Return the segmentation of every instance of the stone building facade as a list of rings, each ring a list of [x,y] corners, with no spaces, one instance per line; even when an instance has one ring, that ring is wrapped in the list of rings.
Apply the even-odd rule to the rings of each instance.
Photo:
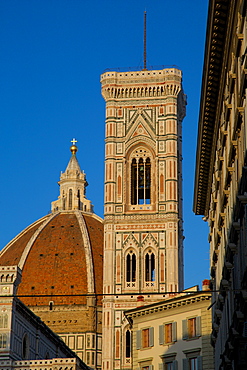
[[[211,291],[198,292],[198,287],[193,287],[186,291],[171,298],[152,304],[144,305],[145,301],[144,297],[140,297],[143,301],[138,302],[141,306],[125,312],[126,317],[130,323],[133,333],[132,352],[132,369],[149,370],[149,369],[170,370],[214,370],[213,353],[213,349],[210,343],[211,323],[211,314],[208,308],[211,303]],[[204,288],[208,287],[204,284]]]
[[[185,113],[185,98],[182,87],[182,73],[176,67],[158,70],[147,70],[128,72],[107,72],[101,75],[102,94],[106,102],[105,186],[104,250],[103,321],[103,370],[126,369],[131,368],[131,352],[127,357],[124,348],[131,342],[129,326],[123,314],[126,309],[135,308],[137,295],[143,293],[148,304],[168,297],[167,292],[175,292],[183,289],[183,231],[182,208],[182,138],[181,126]]]
[[[247,85],[247,23],[246,14],[247,2],[243,0],[210,0],[209,8],[200,111],[195,186],[194,210],[196,214],[204,215],[209,225],[210,259],[213,294],[212,301],[212,342],[215,352],[215,369],[247,369],[247,363],[246,349],[247,345],[247,251],[247,103],[246,99]]]
[[[87,370],[88,368],[62,340],[48,327],[29,309],[16,297],[18,286],[21,280],[21,271],[18,266],[1,266],[0,270],[0,365],[2,370],[33,369],[55,369],[59,367],[61,370],[70,368],[72,370]]]

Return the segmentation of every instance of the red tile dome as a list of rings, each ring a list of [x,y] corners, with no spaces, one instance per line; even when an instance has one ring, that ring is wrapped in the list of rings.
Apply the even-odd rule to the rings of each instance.
[[[53,301],[55,305],[61,305],[86,304],[88,295],[97,296],[97,305],[101,305],[101,295],[103,291],[103,220],[95,214],[88,212],[74,211],[62,211],[48,215],[30,225],[7,245],[1,252],[0,257],[0,265],[5,266],[9,266],[18,265],[22,271],[22,279],[17,291],[20,298],[27,306],[36,306],[49,305],[49,301]]]

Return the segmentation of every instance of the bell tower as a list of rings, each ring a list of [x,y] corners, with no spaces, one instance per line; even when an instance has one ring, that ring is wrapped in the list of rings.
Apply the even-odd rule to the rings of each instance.
[[[106,102],[105,188],[105,218],[103,312],[104,310],[103,331],[103,370],[131,368],[130,334],[128,323],[124,321],[123,311],[137,306],[137,296],[143,296],[144,304],[155,302],[168,296],[168,292],[175,292],[183,289],[183,232],[182,209],[182,121],[185,115],[186,102],[182,87],[182,73],[177,67],[155,70],[146,70],[127,72],[107,72],[101,75],[102,94]]]

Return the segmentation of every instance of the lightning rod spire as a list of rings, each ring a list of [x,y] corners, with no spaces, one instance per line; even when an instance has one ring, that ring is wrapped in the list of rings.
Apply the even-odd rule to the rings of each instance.
[[[146,11],[144,11],[144,70],[147,70],[146,63]]]

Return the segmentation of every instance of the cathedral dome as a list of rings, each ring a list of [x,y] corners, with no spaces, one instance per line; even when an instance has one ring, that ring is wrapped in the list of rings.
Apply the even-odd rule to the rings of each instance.
[[[18,266],[22,272],[22,277],[17,292],[22,301],[29,306],[48,306],[52,303],[57,306],[66,305],[88,305],[91,298],[96,305],[101,305],[101,295],[103,291],[103,220],[92,212],[91,202],[85,196],[87,183],[85,173],[81,170],[76,157],[77,147],[73,138],[71,149],[72,155],[65,171],[61,175],[59,183],[60,187],[60,194],[57,201],[52,202],[52,213],[40,219],[29,226],[11,241],[0,253],[0,266]]]
[[[0,254],[0,266],[9,266],[18,265],[22,271],[22,280],[18,287],[18,295],[24,303],[30,306],[43,305],[48,305],[51,300],[56,305],[79,304],[86,304],[87,296],[89,295],[93,296],[102,294],[103,258],[103,224],[101,219],[93,214],[83,212],[78,210],[72,211],[60,211],[46,216],[30,225],[7,245]],[[101,299],[97,299],[98,304],[101,304]]]

